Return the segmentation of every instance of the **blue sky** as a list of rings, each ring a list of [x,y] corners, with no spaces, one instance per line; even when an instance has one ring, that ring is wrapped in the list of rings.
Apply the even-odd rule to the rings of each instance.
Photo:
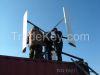
[[[63,16],[63,14],[62,7],[64,6],[67,10],[69,16],[73,31],[73,33],[78,34],[89,34],[89,40],[82,40],[76,41],[77,47],[78,48],[74,48],[70,46],[66,40],[64,40],[64,44],[63,51],[69,53],[83,58],[88,62],[90,66],[96,70],[98,72],[100,72],[100,67],[99,65],[100,61],[98,60],[100,56],[100,50],[99,52],[100,45],[99,47],[100,37],[100,33],[99,35],[100,29],[99,30],[100,26],[100,0],[8,0],[0,0],[0,55],[5,55],[21,57],[28,57],[28,54],[29,52],[27,47],[27,51],[24,55],[22,52],[22,37],[18,38],[20,37],[18,36],[22,36],[22,30],[23,16],[25,11],[28,10],[28,19],[32,21],[35,24],[46,31],[50,31],[55,25]],[[68,35],[67,34],[64,23],[63,21],[58,27],[63,33],[64,36]],[[12,32],[17,32],[15,40],[14,41],[13,36]],[[65,56],[63,56],[63,60],[68,60],[69,58]],[[28,31],[32,26],[28,24]]]

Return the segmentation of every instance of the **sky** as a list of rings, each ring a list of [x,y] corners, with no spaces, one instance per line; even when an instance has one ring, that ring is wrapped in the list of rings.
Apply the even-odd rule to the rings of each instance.
[[[70,25],[71,23],[72,30],[75,35],[79,35],[77,36],[79,37],[75,36],[76,40],[76,45],[77,47],[75,48],[69,45],[67,40],[63,39],[64,44],[63,48],[63,52],[65,52],[79,57],[84,59],[89,65],[90,66],[100,74],[100,68],[99,64],[100,62],[99,58],[100,56],[100,52],[99,48],[100,48],[99,44],[100,40],[100,33],[99,35],[100,29],[99,30],[100,26],[100,0],[0,0],[0,55],[14,56],[19,57],[23,57],[28,58],[29,54],[29,52],[28,47],[26,53],[22,53],[22,40],[23,22],[23,16],[26,10],[28,11],[28,20],[29,20],[38,26],[42,29],[46,31],[50,31],[57,23],[59,20],[63,18],[63,12],[62,7],[64,6],[66,10],[69,17]],[[67,36],[66,26],[65,25],[63,21],[57,28],[62,31],[63,35],[63,36]],[[84,34],[90,36],[84,40],[85,39],[81,39],[81,35]],[[69,57],[65,56],[63,56],[63,60],[65,61],[69,60]],[[28,32],[32,27],[29,23],[28,26]],[[16,33],[15,38],[13,33]]]

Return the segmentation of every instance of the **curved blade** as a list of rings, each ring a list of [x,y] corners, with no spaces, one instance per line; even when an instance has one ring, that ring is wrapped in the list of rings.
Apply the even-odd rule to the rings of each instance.
[[[26,11],[23,17],[23,33],[22,46],[22,50],[25,51],[26,49],[27,37],[27,17],[28,11]]]
[[[70,22],[69,24],[69,20],[68,16],[65,11],[65,8],[63,6],[63,11],[65,24],[67,28],[68,33],[67,37],[68,41],[71,46],[76,47],[75,42],[72,31],[71,26]]]

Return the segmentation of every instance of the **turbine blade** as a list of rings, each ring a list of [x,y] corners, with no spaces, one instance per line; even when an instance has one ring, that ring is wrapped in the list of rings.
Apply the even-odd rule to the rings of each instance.
[[[71,46],[76,47],[75,42],[72,31],[71,25],[69,21],[68,14],[67,16],[64,6],[63,8],[64,20],[65,24],[68,34],[67,39],[68,37],[68,41]]]
[[[27,37],[27,17],[28,11],[26,11],[23,17],[23,33],[22,46],[22,50],[26,49]]]

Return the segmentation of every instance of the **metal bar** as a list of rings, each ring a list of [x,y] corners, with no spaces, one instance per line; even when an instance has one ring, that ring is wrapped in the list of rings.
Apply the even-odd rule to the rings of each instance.
[[[46,34],[47,35],[52,32],[52,30],[58,26],[64,19],[63,17],[51,30],[51,31]]]
[[[87,66],[91,71],[92,72],[96,75],[100,75],[95,71],[91,68],[92,67]]]
[[[71,58],[71,59],[77,67],[87,75],[90,75],[78,64]]]
[[[74,47],[76,47],[76,45],[70,42],[67,44],[69,44]],[[68,37],[61,37],[64,39],[68,39]]]
[[[68,39],[67,37],[63,37],[61,38]]]
[[[57,27],[64,19],[63,17],[54,27],[53,29]]]
[[[48,34],[52,32],[52,30],[58,26],[64,19],[63,17],[52,29],[49,33],[48,31]]]
[[[41,31],[45,32],[45,31],[34,24],[28,20],[27,21],[28,23],[39,28]]]
[[[72,57],[81,61],[85,61],[83,59],[72,55],[64,52],[61,53],[70,57]]]

